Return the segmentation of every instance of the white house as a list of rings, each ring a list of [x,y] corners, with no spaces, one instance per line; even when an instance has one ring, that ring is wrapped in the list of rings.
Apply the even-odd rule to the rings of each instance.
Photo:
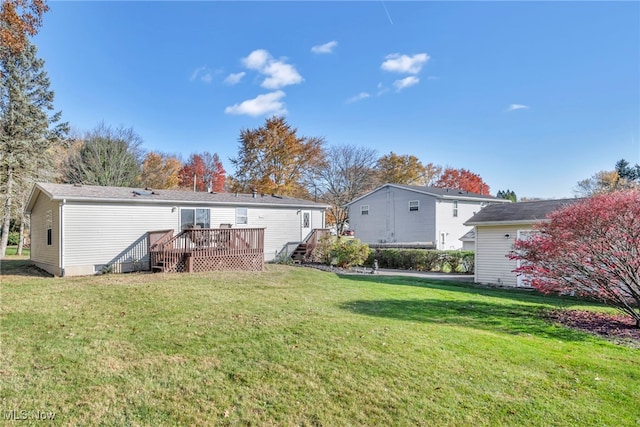
[[[474,226],[476,231],[475,250],[475,273],[474,281],[478,283],[517,287],[523,286],[522,279],[513,272],[518,266],[518,262],[508,258],[513,246],[515,239],[524,239],[533,232],[534,224],[544,221],[550,213],[580,199],[559,199],[539,201],[522,202],[489,206],[478,212],[465,223],[468,226]]]
[[[512,203],[508,200],[452,189],[392,184],[385,184],[362,196],[348,203],[350,229],[354,230],[357,238],[366,243],[400,243],[421,244],[443,250],[458,249],[463,248],[460,238],[473,228],[463,223],[487,205]]]
[[[326,205],[310,201],[272,195],[197,192],[168,190],[143,190],[134,188],[42,183],[37,183],[32,190],[26,210],[31,220],[31,260],[39,267],[57,276],[88,275],[98,273],[105,265],[116,266],[116,271],[149,270],[149,232],[157,230],[173,230],[177,232],[189,227],[212,228],[224,227],[239,228],[264,228],[264,261],[271,261],[288,243],[303,241],[313,229],[324,228]]]

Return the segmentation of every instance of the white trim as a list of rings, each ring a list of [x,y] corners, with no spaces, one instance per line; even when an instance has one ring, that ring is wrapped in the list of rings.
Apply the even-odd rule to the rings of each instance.
[[[59,237],[58,241],[59,249],[59,269],[60,269],[59,273],[61,277],[64,277],[64,270],[65,266],[64,261],[64,217],[63,213],[64,211],[64,204],[66,203],[66,199],[63,199],[59,204]]]

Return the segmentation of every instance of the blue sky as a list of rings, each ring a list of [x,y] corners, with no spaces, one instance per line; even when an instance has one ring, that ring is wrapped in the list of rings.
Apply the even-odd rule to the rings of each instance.
[[[575,184],[601,170],[611,170],[618,159],[640,164],[640,2],[398,2],[394,1],[318,2],[72,2],[48,1],[51,9],[44,17],[44,25],[35,39],[56,93],[55,105],[72,127],[82,132],[93,128],[101,121],[114,126],[132,127],[143,139],[145,149],[187,156],[194,152],[218,152],[228,173],[235,172],[228,159],[237,155],[240,130],[260,127],[272,114],[283,114],[300,135],[324,137],[328,145],[351,145],[371,147],[381,155],[391,152],[415,155],[423,162],[468,169],[482,176],[494,195],[498,190],[513,189],[519,197],[572,198]]]

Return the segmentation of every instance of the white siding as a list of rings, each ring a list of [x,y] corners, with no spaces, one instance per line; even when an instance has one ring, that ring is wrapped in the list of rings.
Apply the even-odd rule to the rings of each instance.
[[[476,226],[475,278],[475,282],[480,283],[517,287],[517,275],[512,271],[516,269],[516,260],[511,260],[506,256],[512,251],[512,246],[517,236],[517,230],[531,229],[531,226],[515,225],[508,226]],[[509,237],[505,237],[508,233]]]
[[[100,271],[102,265],[114,265],[115,271],[130,271],[134,269],[148,269],[147,231],[166,229],[179,230],[179,210],[167,205],[118,204],[108,203],[98,204],[82,203],[65,204],[63,213],[64,229],[64,248],[63,252],[65,275],[91,274]]]
[[[112,265],[116,273],[149,268],[147,231],[171,229],[180,232],[180,208],[201,208],[210,209],[210,224],[213,229],[223,224],[232,224],[232,228],[265,228],[265,261],[270,261],[290,242],[298,242],[306,237],[306,231],[301,235],[301,215],[297,214],[298,208],[289,206],[247,206],[248,224],[236,225],[236,206],[212,206],[169,204],[158,204],[94,202],[69,202],[62,205],[62,261],[60,261],[58,216],[60,203],[48,201],[41,193],[32,210],[32,260],[38,265],[56,275],[90,275],[100,271],[103,266]],[[324,228],[324,208],[302,208],[310,213],[310,228]],[[54,215],[53,246],[46,247],[46,212],[50,208]],[[62,263],[64,271],[59,269]]]
[[[48,200],[45,196],[41,194],[36,201],[32,209],[30,217],[30,236],[31,246],[30,253],[31,261],[39,267],[55,275],[60,275],[59,245],[60,241],[59,212],[59,203]],[[52,216],[52,244],[47,246],[47,211],[51,210]]]
[[[437,249],[444,250],[460,249],[464,246],[459,239],[472,229],[472,226],[465,226],[464,222],[470,219],[476,213],[480,211],[482,207],[481,202],[477,201],[458,200],[457,217],[453,217],[454,207],[454,200],[450,199],[439,199],[436,204],[436,222],[435,226],[437,231]],[[445,241],[442,245],[441,238],[441,233],[445,233]]]
[[[287,242],[299,242],[306,237],[306,233],[300,233],[301,229],[300,224],[301,217],[297,212],[298,208],[284,207],[259,207],[247,206],[247,213],[248,217],[247,224],[236,224],[236,207],[213,207],[211,213],[211,227],[215,228],[223,224],[232,224],[232,228],[265,228],[265,261],[272,261],[277,253],[281,251]],[[324,210],[303,208],[302,211],[310,212],[310,223],[311,229],[324,228]]]

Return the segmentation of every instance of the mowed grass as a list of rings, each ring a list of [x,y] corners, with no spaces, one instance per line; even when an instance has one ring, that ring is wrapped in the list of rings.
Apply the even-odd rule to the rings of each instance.
[[[18,275],[5,265],[1,287],[1,416],[7,418],[7,411],[38,411],[55,413],[54,425],[232,425],[545,426],[636,426],[640,424],[640,351],[547,323],[540,313],[560,306],[591,307],[572,300],[544,297],[528,292],[481,289],[466,285],[405,277],[341,276],[312,269],[270,265],[261,273],[151,274],[110,275],[64,279]]]

